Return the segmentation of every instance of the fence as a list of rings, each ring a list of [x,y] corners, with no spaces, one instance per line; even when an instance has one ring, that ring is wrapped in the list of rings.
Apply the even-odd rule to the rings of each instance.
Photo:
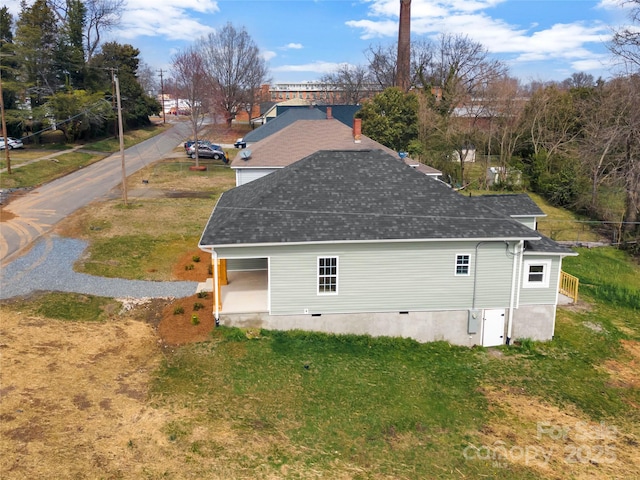
[[[579,279],[561,270],[560,285],[559,290],[561,294],[565,295],[573,299],[574,303],[578,301],[578,297]]]

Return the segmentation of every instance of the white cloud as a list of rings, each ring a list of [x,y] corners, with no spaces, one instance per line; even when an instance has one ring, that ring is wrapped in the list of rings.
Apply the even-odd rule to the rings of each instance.
[[[290,49],[302,49],[304,48],[302,44],[300,43],[290,43],[286,45],[281,48],[286,50]]]
[[[268,61],[277,56],[276,52],[275,52],[268,50],[263,50],[265,51],[261,51],[261,55],[264,60],[267,61]]]
[[[360,38],[365,40],[380,37],[387,37],[397,35],[398,25],[396,21],[390,20],[377,22],[369,20],[356,20],[352,21],[347,21],[345,25],[363,30],[363,32]]]
[[[591,22],[559,23],[543,29],[535,22],[527,26],[513,25],[501,19],[491,17],[487,10],[507,0],[413,0],[411,7],[411,31],[415,38],[421,35],[435,39],[442,33],[467,35],[473,40],[483,45],[491,54],[501,54],[511,58],[511,63],[550,60],[571,61],[572,66],[592,67],[597,64],[602,68],[603,60],[602,55],[592,52],[589,47],[601,48],[607,41],[611,33],[610,27],[603,22]],[[361,31],[361,39],[383,38],[396,39],[398,28],[399,2],[395,0],[371,0],[367,18],[348,21],[347,26]],[[600,5],[610,7],[619,5],[619,0],[601,0]]]

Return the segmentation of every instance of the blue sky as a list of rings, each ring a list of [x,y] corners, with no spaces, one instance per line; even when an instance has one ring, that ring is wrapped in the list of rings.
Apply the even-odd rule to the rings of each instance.
[[[229,21],[237,27],[245,27],[268,61],[272,82],[295,82],[316,80],[342,63],[366,64],[364,52],[370,45],[394,43],[397,38],[399,7],[399,0],[128,0],[120,29],[111,33],[112,38],[122,43],[130,43],[141,51],[141,59],[155,69],[169,70],[172,54]],[[583,0],[412,0],[412,39],[425,38],[435,39],[441,33],[464,34],[485,46],[491,54],[507,63],[512,74],[525,82],[536,80],[561,80],[579,71],[605,77],[611,76],[611,63],[606,46],[612,29],[625,23],[627,17],[618,0],[587,1]],[[18,1],[6,2],[15,15],[18,11]]]

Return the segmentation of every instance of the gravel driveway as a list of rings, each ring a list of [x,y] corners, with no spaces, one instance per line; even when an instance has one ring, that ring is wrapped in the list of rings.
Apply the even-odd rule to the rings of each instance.
[[[0,300],[29,294],[38,290],[72,292],[115,298],[178,298],[196,294],[197,282],[180,281],[168,282],[142,281],[100,277],[74,272],[73,265],[89,244],[81,240],[51,236],[46,236],[38,241],[29,252],[2,267],[0,283]]]

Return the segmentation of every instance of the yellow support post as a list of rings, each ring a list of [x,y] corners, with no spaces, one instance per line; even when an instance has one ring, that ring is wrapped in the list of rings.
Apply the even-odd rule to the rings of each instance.
[[[219,264],[219,275],[220,281],[222,285],[227,285],[228,283],[227,268],[227,260],[225,259],[220,259],[218,260]]]

